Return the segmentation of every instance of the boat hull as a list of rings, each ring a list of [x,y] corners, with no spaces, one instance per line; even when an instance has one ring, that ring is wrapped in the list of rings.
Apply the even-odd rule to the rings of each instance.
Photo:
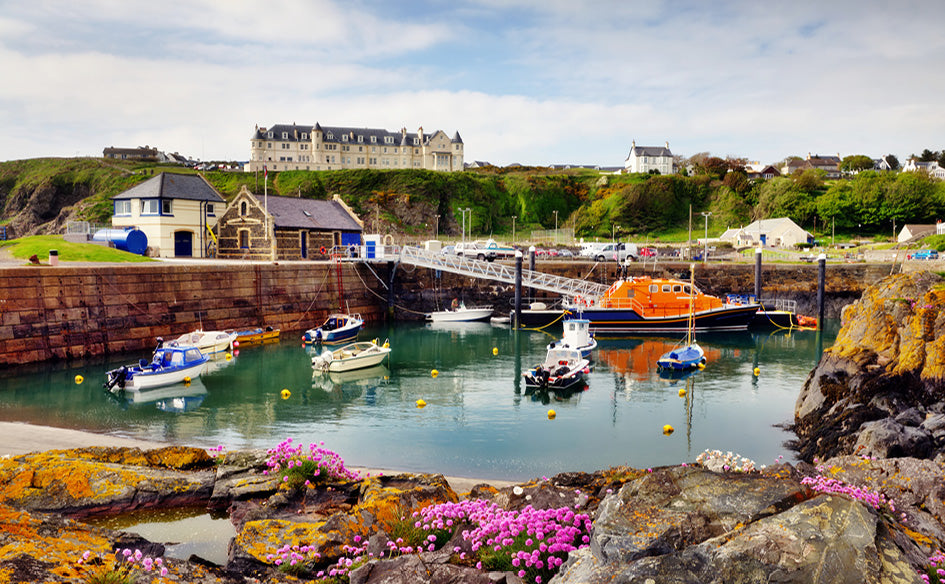
[[[491,316],[493,311],[491,307],[488,308],[477,308],[465,309],[461,308],[454,311],[439,311],[426,314],[426,321],[437,322],[468,322],[488,320]]]
[[[563,376],[549,379],[545,381],[539,376],[531,372],[523,374],[526,388],[532,389],[565,390],[574,389],[585,382],[585,377],[583,371],[577,371],[570,375]]]
[[[581,317],[590,321],[590,331],[598,336],[650,333],[670,333],[675,332],[684,333],[688,331],[688,314],[664,317],[644,317],[632,309],[584,309]],[[694,323],[693,331],[706,332],[742,331],[746,330],[758,311],[759,305],[747,305],[745,306],[727,306],[693,315]]]
[[[364,322],[360,315],[342,315],[331,315],[326,323],[321,326],[307,330],[303,335],[303,342],[307,344],[315,344],[332,345],[350,342],[356,339],[364,324]],[[343,323],[340,327],[335,324],[329,325],[330,322],[337,321],[343,319]]]
[[[317,355],[311,359],[313,368],[316,372],[330,372],[339,373],[372,367],[381,364],[389,354],[391,350],[388,346],[381,346],[371,342],[359,342]]]

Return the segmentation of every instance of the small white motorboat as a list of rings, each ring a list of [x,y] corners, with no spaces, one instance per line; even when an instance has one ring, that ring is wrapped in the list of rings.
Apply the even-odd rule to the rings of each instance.
[[[453,307],[449,310],[431,312],[426,314],[426,320],[433,322],[468,322],[485,320],[491,317],[493,310],[493,306],[468,307],[463,303],[454,302]]]
[[[352,343],[331,351],[325,351],[311,358],[314,371],[331,372],[342,372],[371,367],[382,363],[391,351],[387,340],[380,346],[376,339],[372,341],[365,341]]]
[[[336,313],[330,315],[321,326],[305,331],[302,338],[305,344],[338,344],[356,339],[365,322],[360,314],[346,314]]]
[[[215,331],[205,331],[198,329],[192,332],[184,334],[168,343],[170,345],[175,344],[182,347],[197,347],[200,351],[206,355],[210,355],[227,351],[232,351],[234,347],[234,342],[237,337],[237,332]]]
[[[175,346],[159,345],[155,351],[150,363],[145,359],[141,359],[138,364],[119,367],[106,373],[105,388],[114,393],[122,391],[141,391],[175,384],[199,377],[202,373],[208,360],[208,356],[203,354],[196,346]]]
[[[591,353],[597,346],[597,342],[590,331],[590,321],[586,319],[570,319],[564,321],[563,325],[564,331],[562,338],[558,341],[550,343],[547,348],[550,349],[556,346],[561,347],[568,347],[576,349],[580,351],[582,357],[589,358]]]
[[[584,381],[584,375],[589,372],[589,363],[577,349],[561,346],[548,349],[545,360],[541,364],[522,374],[527,388],[561,390],[571,389]]]

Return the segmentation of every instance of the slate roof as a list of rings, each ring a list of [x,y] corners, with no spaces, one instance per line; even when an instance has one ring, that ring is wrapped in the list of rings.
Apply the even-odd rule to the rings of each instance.
[[[374,144],[381,145],[385,144],[384,138],[389,137],[393,139],[392,144],[408,146],[421,145],[414,141],[419,138],[419,134],[408,132],[404,135],[403,131],[389,131],[384,129],[324,126],[317,123],[313,126],[309,126],[293,124],[277,124],[268,128],[258,127],[252,139],[263,140],[272,140],[288,142],[311,141],[311,134],[317,131],[323,131],[323,142],[342,143],[342,136],[348,134],[348,139],[346,143],[357,143],[358,136],[362,137],[362,144],[371,144],[370,137],[375,137]],[[452,143],[464,143],[457,130],[451,140]],[[424,133],[423,145],[427,143],[436,132]],[[300,138],[303,134],[307,135],[305,139]],[[267,136],[272,131],[272,139]],[[282,138],[284,132],[288,137]]]
[[[330,230],[339,230],[349,232],[362,232],[362,228],[338,201],[276,196],[269,196],[268,199],[256,196],[258,201],[266,207],[272,217],[276,228],[296,228]]]
[[[182,199],[213,202],[225,203],[224,198],[205,180],[200,175],[167,173],[161,173],[113,197],[112,200],[137,199]]]
[[[673,156],[669,148],[665,147],[637,146],[635,144],[631,149],[631,154],[635,153],[638,157],[642,156],[653,157],[671,157]]]

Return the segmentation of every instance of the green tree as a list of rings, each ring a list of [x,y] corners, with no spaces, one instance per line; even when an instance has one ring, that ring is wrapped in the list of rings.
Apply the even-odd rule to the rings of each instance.
[[[759,200],[754,210],[753,219],[789,217],[800,225],[807,223],[816,210],[812,195],[799,187],[795,180],[787,177],[770,179],[759,188]]]
[[[817,213],[823,225],[839,226],[843,229],[854,227],[858,222],[850,181],[837,181],[822,195],[818,197],[815,202]]]
[[[872,169],[874,165],[872,159],[865,155],[852,155],[844,157],[841,161],[840,170],[844,172],[854,174],[863,171]]]
[[[932,179],[924,173],[906,172],[897,174],[894,182],[888,185],[883,201],[883,214],[885,220],[893,220],[900,225],[910,222],[924,222],[934,219],[936,214],[934,197],[935,193],[935,186]]]
[[[898,170],[900,167],[900,162],[897,157],[893,154],[889,154],[884,157],[890,166],[892,170]]]
[[[883,224],[886,218],[886,213],[883,207],[883,200],[888,190],[888,185],[895,180],[895,176],[889,173],[878,173],[874,171],[867,171],[859,174],[850,182],[851,192],[850,194],[855,212],[855,223],[878,228]]]
[[[930,150],[926,148],[922,152],[920,156],[918,157],[918,161],[923,162],[927,162],[936,161],[939,157],[939,153],[935,151]]]
[[[808,193],[812,193],[823,188],[824,184],[825,170],[809,168],[802,171],[795,172],[793,176],[794,182],[798,189]]]

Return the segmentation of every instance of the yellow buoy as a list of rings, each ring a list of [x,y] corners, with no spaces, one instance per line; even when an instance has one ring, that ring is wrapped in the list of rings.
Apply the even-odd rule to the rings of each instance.
[[[548,419],[555,419],[556,415],[556,411],[552,409],[549,409],[547,413]]]
[[[418,399],[416,402],[416,407],[418,408],[422,408],[426,406],[427,405],[425,401],[422,399]]]
[[[439,373],[438,370],[434,369],[431,371],[431,375],[434,379],[435,378],[437,377]]]
[[[700,362],[699,364],[698,362],[697,368],[700,370],[704,370],[705,368],[705,363]]]
[[[232,359],[232,355],[230,353],[226,353],[225,358],[227,361]]]
[[[680,397],[685,397],[687,393],[686,389],[682,388],[678,391],[679,398]]]
[[[82,384],[84,380],[84,377],[81,375],[76,375],[75,378],[75,383],[78,384]]]
[[[291,396],[291,392],[286,388],[285,388],[281,391],[281,395],[282,399],[287,399]]]
[[[188,376],[183,379],[183,382],[186,384],[190,384],[191,382],[191,378]]]
[[[498,351],[499,352],[497,347],[494,347],[492,351],[492,352],[494,356],[498,355]]]
[[[671,425],[667,424],[663,426],[663,432],[665,435],[669,435],[673,433],[674,429]]]
[[[760,374],[760,368],[756,367],[753,370],[754,377],[755,376],[759,376]]]

